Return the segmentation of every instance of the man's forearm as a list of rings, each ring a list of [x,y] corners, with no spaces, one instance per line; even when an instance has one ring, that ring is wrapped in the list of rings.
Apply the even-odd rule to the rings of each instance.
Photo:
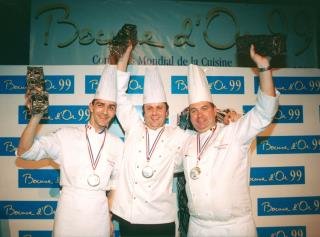
[[[20,138],[19,145],[17,151],[17,155],[20,156],[24,153],[30,149],[33,144],[35,136],[36,136],[37,128],[38,125],[42,117],[42,114],[38,114],[32,116],[27,126],[24,130]]]
[[[259,73],[260,81],[260,85],[261,91],[262,91],[266,94],[270,96],[276,97],[274,96],[276,96],[273,79],[272,78],[272,74],[271,70],[267,70]]]

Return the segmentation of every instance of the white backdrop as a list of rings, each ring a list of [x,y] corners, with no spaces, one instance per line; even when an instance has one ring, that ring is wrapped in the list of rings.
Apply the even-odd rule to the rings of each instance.
[[[282,94],[280,98],[280,110],[273,124],[257,138],[260,143],[253,142],[250,154],[252,168],[250,179],[253,209],[258,230],[259,236],[290,236],[294,237],[311,236],[319,236],[320,232],[320,171],[320,69],[280,69],[274,71],[276,86]],[[57,178],[56,165],[49,161],[31,162],[16,160],[14,153],[19,137],[27,122],[23,106],[24,102],[25,80],[27,66],[0,66],[0,106],[1,110],[0,165],[0,236],[14,237],[19,236],[51,236],[54,211],[59,193]],[[39,134],[44,134],[60,127],[86,123],[87,115],[86,107],[93,97],[103,66],[44,66],[44,73],[50,95],[49,119],[39,130]],[[212,87],[215,104],[220,108],[232,108],[241,113],[247,108],[242,105],[251,106],[255,104],[255,80],[253,71],[249,68],[207,67],[208,79]],[[169,123],[176,124],[178,114],[187,106],[186,81],[187,66],[159,66],[170,106]],[[134,104],[139,108],[142,102],[143,77],[146,66],[130,66],[129,70],[133,75],[129,93]],[[118,126],[114,124],[111,129],[116,135],[123,136]]]

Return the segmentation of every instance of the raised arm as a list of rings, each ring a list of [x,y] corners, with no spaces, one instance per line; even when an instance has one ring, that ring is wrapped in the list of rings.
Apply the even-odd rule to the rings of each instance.
[[[37,130],[38,125],[43,115],[44,114],[35,114],[37,115],[32,115],[32,116],[28,124],[22,133],[21,137],[20,138],[19,145],[17,151],[17,155],[20,156],[27,151],[32,147]],[[30,97],[27,92],[26,101],[26,105],[29,109],[30,107]]]
[[[133,50],[133,46],[131,42],[130,40],[127,48],[125,52],[119,59],[117,64],[117,68],[119,71],[126,72],[127,70],[128,63],[130,59],[132,50]]]
[[[259,72],[260,82],[260,88],[262,92],[263,92],[267,95],[275,97],[276,95],[274,84],[273,82],[269,59],[268,57],[264,57],[256,53],[253,45],[251,45],[250,50],[250,55],[252,59],[256,64],[258,68]]]
[[[234,132],[234,136],[238,137],[242,144],[246,144],[249,145],[258,133],[263,131],[272,121],[273,118],[277,111],[279,102],[279,94],[275,89],[272,77],[272,74],[269,62],[269,58],[260,55],[255,52],[254,46],[251,46],[250,51],[250,55],[252,59],[256,64],[258,68],[259,72],[260,82],[260,88],[257,94],[257,98],[255,106],[247,113],[243,116],[236,122],[232,125],[228,126],[235,126]]]
[[[136,125],[136,123],[143,122],[138,112],[135,108],[131,101],[129,101],[126,91],[127,91],[130,77],[130,73],[126,72],[128,63],[133,49],[131,42],[129,44],[125,52],[119,59],[117,65],[117,116],[121,124],[122,128],[127,132],[131,127]]]

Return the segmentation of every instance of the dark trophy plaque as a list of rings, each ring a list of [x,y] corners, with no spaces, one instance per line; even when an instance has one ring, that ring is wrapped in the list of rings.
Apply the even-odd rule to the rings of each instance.
[[[187,129],[194,130],[193,126],[190,120],[189,109],[189,107],[186,107],[178,116],[177,120],[177,124],[181,129],[185,130]]]
[[[284,54],[286,53],[286,43],[285,36],[283,35],[243,35],[245,36],[241,36],[237,37],[236,41],[237,51],[238,54],[249,55],[250,53],[250,47],[252,43],[255,47],[255,52],[263,56],[267,56],[272,57]]]
[[[49,101],[48,100],[48,93],[45,89],[45,83],[44,79],[43,68],[41,67],[28,67],[27,70],[27,76],[26,80],[27,86],[27,90],[29,93],[31,102],[31,106],[30,109],[32,114],[44,114],[48,112]]]
[[[125,24],[120,30],[114,38],[112,39],[111,44],[110,54],[114,56],[119,59],[124,53],[126,51],[129,41],[130,40],[134,46],[135,45],[137,44],[137,29],[136,25],[130,24]]]
[[[217,112],[216,117],[216,121],[220,123],[224,123],[224,119],[225,117],[230,111],[229,109],[224,109],[226,110],[219,111]]]

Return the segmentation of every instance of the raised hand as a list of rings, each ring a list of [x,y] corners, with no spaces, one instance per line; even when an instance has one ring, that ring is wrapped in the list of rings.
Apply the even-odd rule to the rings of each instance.
[[[254,45],[251,45],[250,50],[250,54],[251,58],[256,64],[258,68],[266,68],[270,66],[270,62],[271,58],[267,56],[262,56],[256,53]]]
[[[117,69],[120,71],[126,71],[128,63],[130,59],[132,51],[134,47],[134,46],[130,39],[128,42],[128,45],[125,51],[118,61],[117,65]]]

